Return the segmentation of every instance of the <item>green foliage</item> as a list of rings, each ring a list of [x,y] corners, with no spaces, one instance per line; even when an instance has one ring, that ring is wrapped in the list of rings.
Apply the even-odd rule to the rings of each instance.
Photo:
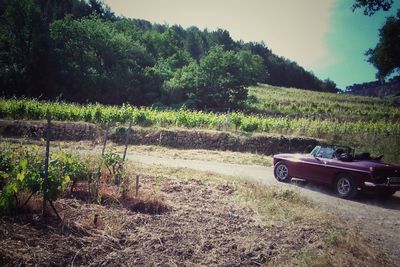
[[[119,185],[123,179],[124,177],[124,162],[122,157],[117,153],[113,150],[104,154],[103,161],[104,164],[108,170],[110,175],[112,179],[114,179],[115,183]]]
[[[118,17],[100,0],[70,0],[60,1],[8,0],[0,5],[0,94],[7,97],[22,96],[50,99],[63,99],[79,103],[98,102],[105,104],[121,104],[127,102],[138,106],[163,105],[184,105],[192,108],[217,107],[239,107],[246,98],[247,86],[258,82],[316,90],[335,90],[336,85],[331,81],[322,81],[295,63],[275,55],[262,43],[246,43],[234,41],[227,30],[219,29],[215,31],[201,30],[194,26],[184,29],[180,26],[159,25],[143,20]],[[95,120],[101,120],[97,112]],[[86,114],[87,119],[94,114]]]
[[[399,9],[396,17],[392,16],[387,18],[385,23],[379,31],[379,36],[380,38],[376,47],[367,51],[366,54],[368,57],[368,61],[373,64],[378,71],[377,78],[383,78],[390,75],[395,71],[399,72],[400,68],[400,9]]]
[[[34,194],[40,191],[42,187],[42,169],[39,167],[44,163],[44,159],[41,163],[41,156],[37,148],[31,148],[23,151],[15,150],[13,151],[9,148],[3,148],[0,153],[0,157],[2,164],[0,174],[3,187],[0,193],[0,210],[3,210],[9,207],[10,205],[19,206],[18,193],[22,191],[27,191]]]
[[[33,0],[23,0],[17,1],[10,1],[0,19],[0,85],[4,91],[7,87],[15,94],[20,95],[24,93],[30,93],[37,87],[43,87],[45,79],[45,75],[38,66],[48,65],[48,62],[45,48],[48,47],[47,25],[41,16],[40,9]]]
[[[166,84],[166,91],[175,97],[178,91],[187,96],[185,98],[193,103],[195,108],[232,108],[241,106],[247,96],[247,86],[255,83],[263,73],[262,60],[260,57],[253,55],[249,52],[245,51],[236,52],[232,51],[224,51],[222,46],[215,46],[200,60],[199,64],[192,62],[188,65],[176,71],[173,77]]]
[[[34,119],[45,119],[47,109],[54,120],[59,120],[98,122],[102,123],[105,119],[123,123],[131,117],[134,124],[142,126],[177,126],[181,127],[215,129],[223,125],[243,130],[282,134],[298,134],[312,136],[320,138],[327,138],[343,134],[349,135],[362,134],[395,136],[400,134],[400,126],[398,122],[400,118],[400,110],[384,100],[374,98],[311,92],[297,89],[269,88],[251,88],[251,94],[261,99],[255,107],[261,115],[255,116],[250,116],[235,112],[230,113],[227,120],[227,114],[211,113],[181,109],[177,111],[169,110],[158,111],[151,108],[137,108],[127,105],[120,107],[115,106],[91,105],[84,106],[73,104],[46,102],[24,99],[0,99],[0,113],[3,118]]]
[[[247,117],[241,124],[240,129],[246,132],[253,132],[257,131],[257,130],[260,126],[260,120],[256,117]]]
[[[151,92],[142,91],[142,87],[146,78],[145,67],[150,66],[151,61],[144,48],[129,35],[118,31],[113,23],[104,21],[95,16],[78,20],[74,19],[68,15],[65,19],[56,21],[50,25],[51,37],[57,47],[56,52],[59,58],[64,58],[68,63],[67,65],[63,61],[59,67],[63,73],[68,73],[68,78],[80,82],[74,84],[74,88],[69,88],[63,94],[70,99],[78,101],[84,99],[90,99],[93,101],[101,101],[111,103],[117,103],[128,102],[140,104],[146,104],[146,99],[133,98],[133,96],[145,95]],[[108,98],[110,101],[103,101]]]
[[[352,7],[354,13],[354,11],[359,8],[364,8],[364,14],[370,16],[374,14],[378,11],[382,9],[382,10],[387,11],[390,9],[393,3],[393,0],[355,0],[355,1]]]
[[[79,181],[88,181],[91,177],[92,170],[90,168],[88,160],[83,160],[76,155],[69,153],[64,152],[60,150],[58,153],[53,153],[51,157],[51,162],[50,166],[54,167],[55,173],[61,177],[67,175],[69,179],[65,179],[61,185],[60,190],[61,191],[65,190],[66,183],[67,185],[70,179],[71,183],[72,181],[71,188],[71,192],[75,184]]]
[[[176,110],[157,110],[153,108],[137,108],[129,105],[117,106],[67,104],[62,102],[49,102],[25,99],[0,99],[0,117],[15,119],[45,119],[47,109],[54,120],[84,121],[102,123],[109,120],[115,123],[124,123],[132,118],[133,124],[143,126],[177,127],[211,129],[241,130],[247,132],[257,132],[273,134],[285,134],[307,136],[326,139],[335,142],[341,142],[367,149],[372,153],[385,153],[385,160],[397,162],[400,160],[398,150],[400,139],[400,111],[397,106],[388,100],[376,98],[327,93],[318,92],[296,89],[278,88],[263,86],[250,88],[250,96],[255,99],[254,104],[248,104],[247,110],[253,111],[254,115],[249,115],[239,112],[219,113],[196,111],[183,108]]]
[[[273,116],[296,118],[302,118],[341,121],[356,121],[360,120],[371,121],[391,121],[396,122],[400,120],[400,111],[398,107],[389,100],[371,97],[358,96],[347,94],[345,95],[319,92],[315,92],[307,90],[283,88],[268,86],[249,87],[249,96],[257,101],[248,102],[247,108],[253,112]]]
[[[391,16],[387,18],[385,23],[379,31],[379,41],[375,48],[369,50],[365,53],[368,58],[368,60],[378,71],[376,76],[381,80],[393,73],[400,70],[400,8],[397,11],[397,16]],[[353,11],[359,8],[364,8],[364,14],[370,16],[380,10],[389,11],[393,4],[393,0],[355,0],[355,1],[352,7]]]
[[[278,86],[300,88],[317,91],[335,92],[337,91],[336,84],[329,80],[322,81],[315,76],[314,74],[307,71],[296,63],[285,58],[276,55],[262,43],[251,43],[253,42],[244,44],[243,48],[249,50],[252,54],[260,56],[263,60],[264,74],[257,81],[262,83],[266,83],[271,85]]]
[[[21,207],[19,196],[20,192],[26,192],[32,195],[43,191],[44,158],[44,151],[40,151],[38,147],[21,148],[17,149],[8,147],[2,147],[0,154],[0,210],[4,210],[10,207]],[[60,152],[61,153],[51,155],[49,163],[48,179],[47,179],[45,196],[46,200],[55,201],[61,192],[64,192],[71,180],[75,183],[78,179],[87,180],[90,176],[91,172],[87,163],[80,160],[78,157],[68,153]]]

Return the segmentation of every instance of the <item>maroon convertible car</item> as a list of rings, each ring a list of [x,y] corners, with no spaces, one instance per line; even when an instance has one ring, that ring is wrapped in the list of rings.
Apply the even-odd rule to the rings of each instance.
[[[382,157],[373,158],[367,153],[363,153],[358,155],[354,155],[354,150],[346,146],[328,145],[321,145],[314,148],[310,154],[280,154],[274,155],[274,174],[276,179],[281,182],[289,182],[292,178],[299,178],[308,181],[322,184],[332,186],[339,197],[344,198],[351,198],[355,197],[358,191],[371,192],[375,192],[383,195],[390,196],[400,189],[400,165],[393,165],[384,163],[380,161]]]

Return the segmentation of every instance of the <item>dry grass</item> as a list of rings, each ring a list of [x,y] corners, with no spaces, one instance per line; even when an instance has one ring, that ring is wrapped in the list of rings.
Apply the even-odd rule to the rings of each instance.
[[[173,265],[276,266],[390,266],[388,259],[365,238],[336,217],[320,209],[297,192],[284,187],[269,187],[226,176],[180,168],[171,168],[130,163],[127,167],[127,174],[130,182],[123,193],[120,188],[105,183],[100,190],[104,205],[97,205],[73,198],[61,198],[55,204],[65,223],[59,224],[53,221],[42,221],[38,215],[5,217],[0,218],[0,266],[12,266],[22,264],[30,266],[36,265],[133,266]],[[134,179],[138,175],[140,179],[139,195],[136,199]]]
[[[129,197],[122,200],[122,206],[127,209],[134,212],[137,212],[149,214],[161,214],[166,212],[169,211],[169,206],[162,201],[158,195],[146,193],[141,195],[137,197]]]
[[[257,221],[266,224],[270,227],[286,228],[285,233],[294,240],[298,239],[298,245],[302,240],[306,240],[306,244],[294,250],[283,253],[276,259],[268,263],[268,266],[285,265],[294,266],[376,266],[391,265],[386,255],[378,249],[372,245],[368,239],[360,235],[357,230],[343,222],[337,217],[323,210],[294,190],[276,186],[268,187],[262,185],[250,184],[246,186],[240,187],[239,194],[241,202],[255,210],[257,215]]]
[[[251,165],[272,166],[272,157],[260,154],[252,153],[246,153],[227,151],[217,151],[197,149],[198,150],[192,149],[184,150],[180,149],[176,149],[158,146],[131,146],[128,151],[131,152],[153,156],[160,156],[170,158],[209,161],[229,163],[236,164]]]
[[[288,240],[295,244],[284,248],[272,257],[260,258],[261,262],[269,266],[392,266],[385,254],[371,244],[369,240],[363,236],[355,229],[331,214],[323,210],[293,189],[276,186],[267,186],[249,182],[232,177],[217,175],[210,173],[194,171],[189,169],[168,168],[157,166],[148,166],[141,164],[135,164],[135,172],[140,173],[145,172],[154,176],[156,180],[155,185],[159,185],[161,180],[175,178],[186,180],[190,177],[194,179],[200,179],[216,186],[221,191],[233,196],[238,205],[249,212],[256,225],[273,232],[278,231],[277,237]]]
[[[272,166],[272,157],[261,154],[242,152],[220,151],[197,149],[177,149],[160,146],[154,146],[140,145],[138,146],[130,145],[128,149],[128,153],[135,153],[159,157],[178,159],[210,161],[229,163],[236,164],[249,165]],[[99,142],[83,141],[76,142],[66,141],[55,141],[51,143],[53,149],[58,149],[58,148],[81,152],[88,151],[94,152],[100,154],[103,145]],[[45,145],[44,141],[28,139],[22,139],[4,138],[0,141],[10,143],[15,146],[32,145],[44,146]],[[112,142],[108,142],[107,146],[107,150],[114,149],[122,154],[125,148]]]

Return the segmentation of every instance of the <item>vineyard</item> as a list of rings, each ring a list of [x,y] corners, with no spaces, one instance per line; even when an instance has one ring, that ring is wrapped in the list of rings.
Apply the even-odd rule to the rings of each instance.
[[[125,190],[123,180],[125,177],[123,165],[123,160],[120,155],[111,150],[103,154],[101,158],[95,155],[85,156],[80,155],[70,152],[66,152],[59,148],[49,155],[49,160],[47,170],[45,163],[46,156],[43,149],[37,146],[17,146],[6,142],[0,144],[0,214],[4,212],[17,211],[23,210],[32,198],[42,193],[44,198],[53,207],[52,202],[56,201],[59,197],[67,192],[73,194],[78,183],[86,183],[87,192],[86,200],[97,203],[102,202],[99,197],[100,181],[105,179],[113,182],[118,185],[122,185],[121,190]]]
[[[347,95],[318,92],[307,90],[266,86],[251,87],[249,91],[249,95],[252,102],[248,104],[248,108],[254,112],[262,114],[280,116],[287,116],[297,118],[315,118],[342,121],[355,121],[359,120],[374,121],[390,121],[395,122],[400,120],[400,113],[399,104],[395,102],[394,98],[381,99],[376,97],[368,97],[345,94]]]
[[[136,125],[146,127],[175,127],[209,129],[255,133],[293,135],[306,136],[325,139],[329,142],[341,142],[374,153],[384,153],[386,161],[399,162],[400,158],[398,149],[400,145],[400,109],[389,101],[374,98],[323,93],[292,89],[268,87],[251,88],[249,99],[255,100],[248,104],[255,113],[231,112],[219,113],[189,110],[185,109],[175,110],[162,110],[146,107],[139,108],[127,104],[120,106],[106,106],[99,104],[90,104],[84,105],[61,102],[50,102],[27,99],[0,99],[0,117],[10,119],[25,119],[30,120],[45,119],[49,114],[53,120],[68,121],[81,121],[105,124],[109,122],[116,123],[126,123],[129,119]]]
[[[130,131],[119,131],[129,123],[153,131],[152,127],[209,129],[256,137],[265,134],[303,136],[323,138],[329,141],[355,145],[360,149],[367,149],[374,153],[384,152],[386,161],[399,162],[400,128],[396,107],[385,100],[366,98],[356,98],[327,94],[328,101],[317,92],[303,95],[294,89],[278,89],[257,87],[250,90],[248,109],[244,112],[229,111],[218,113],[183,109],[176,110],[136,107],[130,105],[112,106],[41,101],[32,99],[0,99],[0,118],[8,120],[47,120],[48,129],[59,123],[50,121],[80,121],[115,126],[125,144],[124,157],[120,156],[112,145],[107,147],[107,133],[101,145],[96,141],[84,149],[76,140],[77,148],[70,149],[54,141],[48,151],[51,135],[46,135],[46,151],[41,138],[36,138],[32,144],[23,144],[27,139],[0,142],[0,231],[5,238],[0,239],[0,265],[73,265],[86,266],[135,264],[140,265],[166,265],[176,261],[179,265],[214,265],[221,262],[225,265],[309,265],[314,262],[320,262],[324,265],[340,265],[391,266],[387,257],[374,249],[368,241],[294,191],[276,187],[256,185],[240,180],[180,168],[176,169],[163,166],[146,166],[125,160]],[[318,101],[332,102],[331,108],[338,107],[328,115],[328,105],[319,113],[311,108],[307,112],[304,106],[315,107]],[[347,105],[353,117],[340,116],[340,109]],[[370,118],[360,111],[365,108],[376,111]],[[352,257],[347,256],[349,247],[354,253]],[[295,107],[304,113],[294,111]],[[269,106],[273,101],[277,106]],[[25,243],[21,245],[21,236]]]

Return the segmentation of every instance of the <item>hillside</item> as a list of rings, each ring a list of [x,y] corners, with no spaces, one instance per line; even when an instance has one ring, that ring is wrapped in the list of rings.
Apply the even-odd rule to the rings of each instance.
[[[330,80],[321,80],[295,62],[275,54],[263,43],[246,43],[232,39],[228,31],[221,29],[210,31],[193,26],[185,29],[178,25],[161,25],[138,19],[130,19],[116,16],[108,7],[98,0],[86,1],[82,0],[52,1],[24,0],[22,1],[6,1],[0,5],[0,18],[2,22],[0,44],[0,95],[7,97],[17,96],[36,97],[51,100],[58,99],[82,103],[95,102],[106,104],[120,104],[128,102],[133,105],[146,106],[152,105],[183,106],[198,109],[225,107],[230,108],[240,107],[246,98],[248,86],[260,82],[283,86],[291,86],[319,91],[336,91],[336,84]]]
[[[228,131],[247,135],[256,134],[265,134],[303,136],[324,139],[328,142],[345,144],[356,147],[360,151],[368,151],[374,154],[385,154],[385,161],[400,162],[400,121],[400,112],[396,106],[388,100],[378,98],[316,92],[290,88],[279,88],[264,85],[250,88],[246,112],[231,111],[227,109],[223,112],[207,112],[184,109],[175,110],[171,109],[139,108],[128,105],[118,106],[106,106],[98,104],[81,105],[61,102],[48,102],[25,99],[0,99],[0,117],[7,119],[21,119],[36,120],[45,119],[48,112],[54,120],[69,121],[82,121],[98,123],[102,125],[110,122],[115,125],[125,126],[128,120],[132,120],[133,124],[142,127],[180,128]]]
[[[249,94],[248,109],[254,113],[263,114],[276,117],[281,116],[295,118],[317,118],[335,121],[378,121],[380,120],[398,122],[400,119],[400,111],[397,105],[389,99],[383,99],[376,97],[361,96],[344,94],[337,94],[311,91],[292,88],[277,87],[266,85],[262,85],[249,88]]]
[[[387,161],[400,162],[399,152],[400,142],[400,111],[396,102],[389,98],[384,98],[319,92],[290,88],[275,87],[266,85],[255,87],[250,87],[249,92],[248,110],[261,116],[280,118],[285,118],[291,122],[298,122],[296,130],[291,132],[295,134],[304,133],[309,136],[324,138],[329,142],[346,144],[354,147],[360,151],[367,151],[377,154],[384,154]],[[285,132],[283,125],[280,132]]]

